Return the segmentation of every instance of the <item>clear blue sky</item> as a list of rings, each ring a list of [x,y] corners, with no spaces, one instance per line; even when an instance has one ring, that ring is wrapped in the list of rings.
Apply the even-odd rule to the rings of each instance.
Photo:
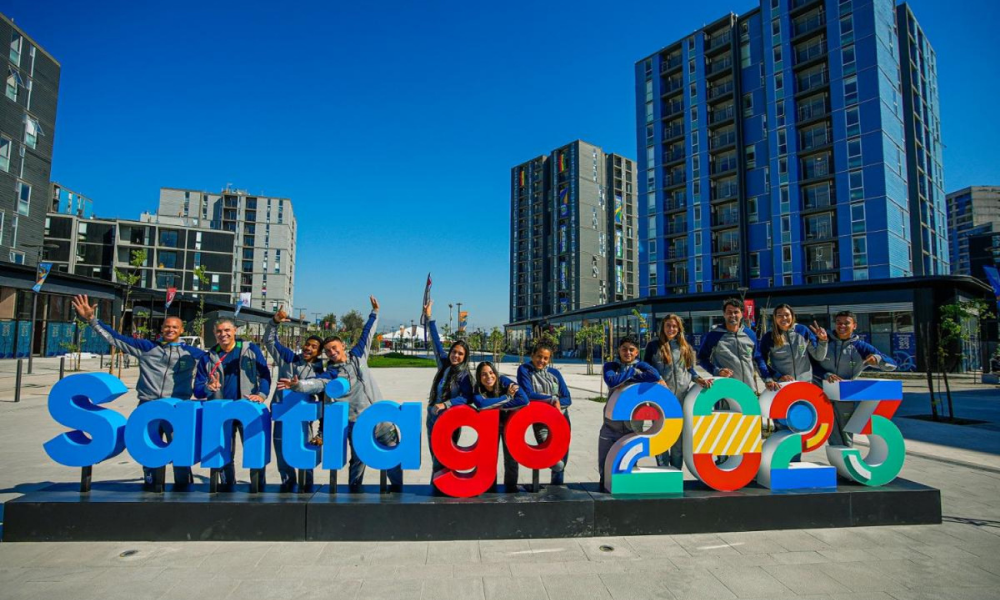
[[[425,275],[433,271],[437,318],[447,319],[447,303],[462,301],[474,328],[503,324],[508,316],[509,173],[512,166],[578,138],[635,157],[633,63],[729,11],[744,13],[758,4],[750,1],[524,2],[317,2],[313,6],[268,2],[104,2],[0,0],[0,8],[61,62],[62,74],[52,179],[94,198],[97,215],[136,218],[141,211],[155,209],[161,185],[219,191],[227,182],[252,192],[292,198],[299,225],[295,306],[341,314],[352,308],[365,309],[370,292],[381,298],[385,325],[417,318]],[[985,0],[954,2],[920,0],[910,3],[938,54],[947,191],[974,184],[1000,184],[996,171],[1000,133],[993,106],[1000,95],[1000,45],[994,27],[1000,20],[1000,3]]]

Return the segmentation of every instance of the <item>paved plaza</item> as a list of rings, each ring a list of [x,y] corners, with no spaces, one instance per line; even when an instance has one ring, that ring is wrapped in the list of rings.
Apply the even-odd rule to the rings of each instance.
[[[630,537],[491,541],[275,543],[216,542],[0,543],[0,599],[142,599],[309,598],[550,599],[791,598],[883,599],[1000,598],[1000,400],[1000,389],[965,380],[952,384],[961,401],[958,417],[967,409],[987,424],[962,427],[898,417],[894,419],[906,436],[909,455],[901,476],[942,490],[944,521],[941,525]],[[79,471],[58,465],[46,457],[41,444],[63,430],[48,416],[45,401],[48,389],[58,377],[58,363],[52,359],[35,360],[35,375],[26,376],[20,404],[13,404],[13,361],[0,361],[0,502],[57,482],[76,481]],[[596,442],[604,405],[589,400],[600,392],[599,377],[584,375],[583,364],[560,364],[574,398],[571,414],[574,440],[567,470],[567,481],[597,481]],[[374,371],[385,397],[399,401],[425,401],[433,374],[432,369],[381,369]],[[139,480],[140,468],[125,453],[94,468],[94,480]],[[902,414],[929,413],[922,381],[908,380]],[[424,447],[424,470],[406,473],[407,483],[428,483],[430,459]],[[110,406],[127,414],[136,403],[132,392]],[[134,366],[121,374],[126,384],[132,387],[139,371]],[[279,481],[273,462],[268,473],[269,483]],[[83,362],[85,371],[98,368],[95,360]],[[369,471],[366,483],[377,483],[378,473]],[[824,453],[812,453],[811,460],[825,463]],[[502,371],[512,375],[515,365],[505,364]],[[530,481],[530,472],[522,472],[521,482]]]

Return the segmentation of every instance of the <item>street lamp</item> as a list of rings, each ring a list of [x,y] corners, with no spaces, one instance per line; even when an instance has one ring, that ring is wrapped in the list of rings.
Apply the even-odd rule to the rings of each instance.
[[[31,375],[32,371],[34,344],[35,326],[37,314],[37,303],[40,292],[34,293],[33,297],[28,354],[29,352],[27,373]],[[45,243],[41,244],[21,244],[26,248],[37,248],[36,269],[42,258],[43,249],[58,249],[59,245],[52,243]]]
[[[452,331],[452,314],[453,304],[449,303],[449,331]]]
[[[462,302],[456,302],[458,313],[458,328],[461,328],[462,319],[461,316],[462,312],[461,311]],[[456,335],[456,339],[458,339],[457,337]]]

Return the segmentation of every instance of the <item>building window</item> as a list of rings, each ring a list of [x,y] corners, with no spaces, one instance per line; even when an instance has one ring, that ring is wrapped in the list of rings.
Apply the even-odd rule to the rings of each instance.
[[[852,76],[850,77],[844,78],[844,93],[845,105],[857,104],[858,100],[858,91],[857,76]]]
[[[653,112],[653,102],[646,102],[646,119],[647,123],[652,122],[654,117]],[[270,213],[268,210],[267,215],[267,220],[270,221]]]
[[[790,243],[791,234],[790,229],[790,216],[782,216],[780,221],[781,231],[781,243],[786,244]]]
[[[692,107],[690,112],[692,124],[696,124],[698,119],[698,113],[697,106],[693,106],[695,107]]]
[[[852,243],[853,265],[855,268],[860,267],[867,267],[867,249],[866,238],[863,236],[856,236],[852,238]]]
[[[741,68],[747,68],[751,66],[751,58],[749,44],[747,43],[743,43],[740,48]]]
[[[30,211],[31,185],[22,182],[18,182],[18,202],[17,211],[19,215],[28,216]]]
[[[11,62],[16,66],[20,66],[20,61],[22,49],[22,37],[18,32],[14,31],[12,34],[12,40],[10,44],[10,50],[9,57]]]
[[[788,186],[783,185],[779,189],[779,209],[781,214],[788,214],[790,211],[790,195]]]
[[[781,127],[785,125],[785,100],[778,100],[775,104],[776,122],[776,126]]]
[[[850,198],[852,201],[857,200],[861,200],[864,198],[863,173],[861,170],[849,172],[849,176]]]
[[[853,44],[844,47],[842,51],[843,67],[843,73],[847,75],[855,74],[856,70],[855,48]]]
[[[777,132],[777,150],[779,155],[783,155],[787,154],[787,134],[786,130],[782,129]]]
[[[0,136],[0,168],[5,172],[9,172],[10,156],[12,145],[12,141],[8,138],[4,136]]]
[[[854,41],[853,19],[851,15],[846,16],[841,18],[840,22],[841,44],[844,45],[853,43]]]
[[[772,45],[778,45],[781,43],[780,36],[780,30],[781,32],[780,23],[780,19],[776,18],[772,22]]]
[[[845,113],[847,137],[851,137],[860,135],[860,126],[859,107],[856,106],[845,109]]]
[[[689,95],[692,99],[697,97],[697,88],[696,84],[692,83],[689,88]]]
[[[755,153],[755,145],[750,145],[745,147],[745,168],[749,170],[755,168],[756,164]]]
[[[776,73],[774,77],[774,84],[776,92],[783,90],[783,73]]]
[[[854,138],[847,141],[848,167],[850,169],[860,168],[862,165],[862,161],[861,138]]]
[[[775,70],[781,69],[782,53],[781,46],[775,46],[773,49],[774,66]]]
[[[852,233],[865,233],[865,211],[863,203],[857,203],[850,206],[852,226]]]
[[[25,145],[33,149],[36,148],[37,140],[38,135],[44,135],[44,132],[42,131],[38,121],[28,116],[25,125]]]

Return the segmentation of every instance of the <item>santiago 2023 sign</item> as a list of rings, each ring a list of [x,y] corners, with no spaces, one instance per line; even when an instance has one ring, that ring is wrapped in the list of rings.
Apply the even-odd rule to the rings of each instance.
[[[651,420],[651,428],[622,437],[609,452],[604,471],[612,494],[683,494],[683,473],[670,467],[638,467],[637,460],[667,451],[684,431],[684,459],[689,470],[706,485],[720,491],[736,491],[756,479],[760,485],[776,490],[836,488],[836,474],[868,486],[882,486],[894,480],[903,466],[905,447],[902,435],[890,419],[902,400],[902,383],[897,381],[859,380],[818,386],[801,382],[783,383],[778,391],[757,395],[746,385],[734,379],[716,378],[710,388],[693,387],[683,402],[659,384],[635,384],[615,391],[606,405],[605,416],[614,420]],[[271,461],[271,420],[286,423],[281,449],[290,466],[301,469],[341,470],[347,463],[348,405],[340,402],[320,403],[303,394],[286,392],[282,402],[268,406],[246,400],[191,401],[166,398],[140,404],[128,417],[103,407],[128,391],[120,380],[106,373],[91,373],[69,376],[53,386],[48,399],[49,412],[58,423],[73,429],[43,444],[46,452],[55,462],[72,467],[88,467],[116,456],[126,449],[139,464],[153,469],[169,464],[220,468],[230,460],[233,422],[243,424],[243,468],[258,469]],[[486,492],[495,482],[499,440],[499,411],[459,406],[445,411],[435,424],[430,442],[435,455],[445,468],[433,475],[434,486],[451,497],[472,497]],[[353,425],[352,442],[358,457],[373,469],[420,469],[423,403],[381,401],[364,410]],[[511,455],[523,466],[533,469],[551,468],[568,452],[571,430],[559,410],[545,403],[535,402],[513,414],[503,432]],[[826,446],[831,466],[796,461],[800,454],[822,448],[834,429],[833,401],[857,404],[845,431],[870,436],[868,456],[851,447]],[[394,423],[401,435],[398,445],[389,448],[374,440],[374,429],[382,422]],[[300,423],[318,420],[322,411],[324,446],[310,445]],[[533,446],[525,442],[525,432],[535,423],[545,423],[551,432],[546,442]],[[455,445],[451,435],[461,427],[473,428],[479,440],[470,448]],[[763,441],[760,428],[765,417],[782,423],[785,427]],[[325,393],[334,400],[349,391],[344,378],[329,383]],[[171,443],[164,442],[158,432],[164,422],[174,431]],[[718,401],[727,400],[735,411],[714,411]],[[714,456],[730,457],[717,465]]]

